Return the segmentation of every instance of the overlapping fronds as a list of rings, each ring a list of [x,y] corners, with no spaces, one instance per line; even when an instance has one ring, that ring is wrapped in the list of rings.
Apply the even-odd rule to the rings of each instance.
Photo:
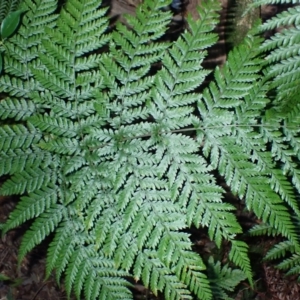
[[[277,33],[268,40],[265,41],[262,46],[262,50],[269,52],[267,59],[270,63],[270,66],[268,70],[268,75],[273,78],[271,86],[272,88],[276,89],[276,97],[275,102],[279,106],[278,110],[286,112],[286,107],[291,107],[290,103],[293,99],[294,96],[299,95],[299,87],[300,73],[299,69],[300,61],[299,51],[298,51],[300,43],[300,35],[299,31],[300,21],[299,15],[300,9],[300,5],[296,5],[279,14],[261,26],[259,30],[263,31],[272,29],[277,30]],[[300,4],[300,1],[295,1],[294,4]],[[296,106],[299,112],[298,102]]]
[[[0,148],[1,154],[0,175],[8,175],[0,190],[3,195],[20,195],[20,201],[1,229],[4,233],[32,219],[31,227],[24,235],[19,254],[19,261],[50,234],[54,236],[49,246],[46,270],[47,278],[54,270],[58,282],[64,274],[67,294],[74,292],[78,299],[133,299],[126,276],[139,280],[156,295],[161,292],[167,299],[225,299],[238,283],[246,278],[252,284],[251,264],[246,243],[235,237],[243,232],[234,214],[234,206],[223,199],[223,191],[213,174],[218,171],[231,189],[263,222],[251,230],[252,234],[280,234],[288,239],[269,252],[267,259],[280,258],[288,251],[294,255],[278,266],[296,274],[299,268],[297,224],[291,220],[300,216],[298,201],[300,186],[299,160],[300,156],[298,89],[290,84],[298,78],[298,53],[295,49],[299,42],[298,7],[294,7],[263,26],[262,30],[283,25],[288,27],[261,47],[263,41],[252,31],[242,44],[231,51],[224,66],[216,68],[213,81],[200,94],[201,86],[209,72],[202,67],[208,48],[216,43],[218,37],[213,31],[218,22],[219,0],[204,1],[198,9],[199,17],[197,21],[187,16],[187,29],[174,43],[163,40],[173,15],[166,9],[172,2],[145,0],[137,9],[135,16],[125,16],[126,24],[117,23],[116,28],[110,29],[106,9],[96,0],[69,0],[56,12],[56,0],[27,0],[21,6],[24,12],[21,26],[14,35],[5,40],[4,65],[0,86],[4,99],[0,101]],[[193,248],[187,229],[192,226],[204,228],[219,249],[225,239],[231,243],[229,258],[240,269],[234,270],[210,259],[207,263]],[[266,60],[263,54],[265,50],[271,51]]]
[[[50,28],[54,26],[57,15],[54,13],[56,9],[56,2],[43,0],[31,0],[29,1],[23,1],[20,8],[27,13],[22,17],[22,26],[19,28],[17,33],[10,37],[8,41],[4,43],[4,47],[7,54],[4,57],[5,74],[0,77],[0,91],[7,93],[12,97],[14,96],[18,97],[29,98],[30,93],[36,90],[37,81],[32,79],[32,68],[39,68],[40,62],[36,59],[41,48],[40,47],[41,41],[46,27]],[[13,97],[10,101],[14,101]]]
[[[16,10],[20,2],[20,0],[2,0],[0,3],[0,24],[1,24],[4,18],[11,12]]]
[[[237,269],[233,269],[226,265],[222,267],[221,263],[219,261],[215,262],[214,261],[213,257],[210,257],[208,263],[208,275],[212,288],[214,299],[226,299],[224,300],[232,299],[228,296],[228,292],[233,291],[236,286],[242,281],[246,279],[245,274],[241,270]]]
[[[216,83],[211,83],[207,90],[203,93],[204,101],[198,103],[198,107],[204,121],[198,125],[205,129],[198,134],[204,141],[204,153],[209,156],[213,166],[218,168],[219,172],[223,175],[227,183],[240,198],[244,198],[248,209],[253,210],[257,216],[265,222],[270,223],[276,230],[296,243],[298,242],[297,236],[288,211],[283,202],[283,198],[291,205],[297,214],[299,214],[298,205],[287,179],[280,175],[275,169],[272,154],[265,151],[266,147],[259,132],[255,127],[260,117],[261,112],[269,101],[266,97],[267,86],[259,78],[259,73],[265,62],[259,57],[259,52],[254,50],[259,48],[259,38],[249,36],[246,41],[230,54],[227,62],[222,70],[217,69],[215,73]],[[247,250],[245,246],[233,248],[231,258],[251,277],[249,261],[244,260]],[[223,108],[229,107],[234,108],[235,114]],[[220,130],[220,126],[226,126],[224,130]],[[277,196],[278,191],[283,197]],[[271,175],[271,185],[269,177]]]

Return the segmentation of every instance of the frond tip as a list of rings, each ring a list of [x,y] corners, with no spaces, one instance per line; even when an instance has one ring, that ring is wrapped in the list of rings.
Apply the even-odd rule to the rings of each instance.
[[[253,278],[251,269],[250,260],[248,254],[248,245],[244,242],[236,240],[235,240],[231,242],[231,249],[229,255],[230,260],[242,269],[244,273],[247,277],[251,285],[253,285],[253,281],[252,278]]]

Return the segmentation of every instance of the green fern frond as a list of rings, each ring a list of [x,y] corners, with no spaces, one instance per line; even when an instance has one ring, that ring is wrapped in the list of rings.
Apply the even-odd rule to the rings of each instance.
[[[3,152],[1,153],[0,170],[0,176],[7,174],[13,174],[21,171],[28,170],[32,168],[32,166],[39,166],[42,168],[46,168],[51,164],[52,160],[52,156],[48,152],[42,151],[39,149],[30,150],[32,149],[21,150],[20,148],[15,150],[10,150],[5,153]]]
[[[10,215],[8,220],[3,228],[3,234],[9,230],[18,226],[31,219],[36,218],[57,203],[57,188],[53,184],[49,184],[49,186],[46,186],[41,189],[31,193],[27,196],[21,197],[20,201],[17,205],[15,209]]]
[[[11,12],[16,10],[17,9],[20,2],[20,0],[2,0],[0,3],[0,24],[1,24],[4,18]]]
[[[256,225],[249,230],[249,233],[254,236],[263,235],[271,236],[275,236],[279,235],[279,232],[272,226],[268,224],[258,224],[260,225]]]
[[[36,107],[33,102],[29,101],[25,101],[24,99],[19,100],[7,98],[0,102],[0,118],[3,120],[10,118],[17,120],[15,121],[25,120],[30,116],[36,111]]]
[[[298,4],[299,2],[299,0],[254,0],[252,5],[249,5],[251,6],[249,7],[254,6],[256,7],[261,5],[276,4],[283,4],[287,3]]]
[[[271,30],[283,26],[296,25],[296,26],[300,24],[300,20],[299,16],[300,8],[299,6],[295,6],[286,10],[272,18],[265,23],[260,26],[260,29],[263,31]],[[300,2],[295,0],[291,3],[300,4]]]
[[[279,264],[278,263],[278,268],[284,270],[288,270],[287,275],[289,275],[300,274],[300,257],[299,253],[294,253],[291,258],[286,259]]]
[[[294,244],[292,242],[288,241],[285,241],[278,244],[276,244],[273,248],[269,250],[264,259],[267,260],[278,259],[285,256],[287,252],[294,253],[296,249]]]
[[[271,155],[265,151],[265,142],[261,139],[261,135],[255,130],[246,126],[236,126],[237,141],[240,145],[246,149],[249,148],[248,154],[253,162],[254,162],[261,173],[266,172],[270,177],[269,182],[272,188],[275,192],[280,194],[281,198],[289,204],[298,216],[300,213],[298,203],[295,197],[292,185],[282,173],[281,169],[276,169],[275,164]],[[244,98],[245,103],[243,106],[236,108],[236,113],[238,124],[252,124],[256,126],[258,121],[257,117],[266,106],[269,101],[266,97],[266,95],[269,85],[263,80],[257,83],[250,91],[249,95]],[[271,127],[277,128],[279,124],[274,122]],[[275,121],[279,123],[279,120]]]
[[[77,139],[61,138],[50,138],[50,139],[46,141],[42,141],[38,143],[38,146],[42,149],[46,150],[50,152],[61,154],[68,155],[78,154],[80,151],[79,143]]]
[[[300,174],[298,168],[298,163],[294,162],[293,157],[295,154],[293,150],[285,143],[282,137],[282,133],[277,128],[273,128],[265,126],[261,131],[263,138],[267,141],[271,143],[272,147],[272,153],[276,160],[280,161],[283,165],[282,166],[282,170],[283,174],[290,174],[292,177],[292,181],[295,187],[300,191]]]
[[[20,194],[24,194],[25,192],[29,193],[37,190],[51,182],[55,182],[56,177],[51,168],[42,169],[38,168],[34,168],[26,171],[19,172],[15,174],[1,186],[1,194],[6,195]]]
[[[17,33],[10,38],[9,41],[4,44],[5,50],[4,61],[5,72],[10,75],[0,76],[0,90],[10,94],[10,96],[19,96],[28,98],[30,91],[33,91],[37,83],[36,81],[32,80],[31,68],[40,68],[36,59],[40,50],[39,46],[41,42],[44,32],[44,27],[54,27],[54,22],[57,17],[54,13],[57,4],[53,1],[37,0],[22,1],[20,8],[26,12],[22,20],[23,25],[19,28]],[[21,80],[22,77],[25,80]]]
[[[154,292],[155,295],[157,295],[157,291],[164,291],[164,295],[166,299],[173,299],[178,300],[183,298],[186,299],[192,299],[192,297],[188,291],[186,285],[182,283],[178,280],[177,276],[172,275],[169,269],[164,266],[157,257],[156,252],[154,251],[147,250],[139,254],[136,261],[135,265],[134,276],[137,279],[142,277],[144,285],[151,288]],[[211,299],[202,297],[204,298],[201,299]]]
[[[300,60],[298,50],[300,41],[300,37],[298,28],[300,23],[299,14],[300,9],[298,4],[283,12],[270,20],[265,24],[261,25],[260,29],[264,31],[265,30],[276,28],[282,26],[286,27],[269,40],[266,40],[261,47],[262,51],[272,51],[268,54],[267,58],[270,63],[270,66],[268,72],[270,77],[274,78],[271,87],[277,90],[276,99],[276,104],[279,105],[281,111],[285,109],[285,106],[289,105],[289,102],[293,95],[299,95],[299,90],[297,82],[300,80],[299,63]]]
[[[230,260],[231,260],[238,266],[242,269],[244,273],[247,277],[251,285],[252,284],[253,284],[252,278],[252,274],[250,262],[248,254],[248,245],[244,242],[236,240],[235,240],[231,242],[231,249],[229,255]]]
[[[75,114],[80,118],[86,118],[93,114],[95,110],[94,106],[92,101],[86,101],[82,103],[78,104],[74,102],[66,102],[61,99],[51,97],[51,99],[47,100],[47,104],[45,104],[45,108],[51,108],[51,116],[60,117],[62,117],[74,119],[77,118],[73,115]],[[43,95],[44,98],[47,95]],[[51,103],[51,106],[48,104]]]
[[[124,23],[110,29],[106,9],[96,0],[69,0],[56,12],[57,1],[28,0],[20,6],[25,12],[18,32],[4,41],[4,74],[0,78],[0,92],[4,92],[4,98],[0,103],[0,117],[4,124],[0,128],[0,174],[10,175],[0,188],[1,194],[21,194],[21,200],[0,230],[4,232],[32,219],[32,225],[23,238],[19,255],[19,260],[53,232],[54,237],[48,249],[46,277],[55,271],[58,283],[64,273],[68,297],[74,291],[77,298],[96,299],[133,299],[125,276],[140,280],[157,295],[163,293],[166,300],[226,298],[238,283],[246,278],[253,284],[247,244],[234,238],[243,231],[234,214],[234,206],[228,203],[214,175],[218,170],[234,194],[238,195],[263,223],[252,228],[251,234],[282,235],[288,239],[271,250],[266,258],[278,258],[290,252],[294,255],[278,265],[290,273],[299,272],[297,223],[291,219],[300,215],[297,193],[300,189],[299,160],[300,156],[298,87],[291,85],[298,80],[299,55],[296,48],[299,42],[297,7],[292,8],[260,29],[283,25],[288,27],[264,45],[255,28],[240,46],[230,51],[226,64],[214,72],[215,80],[200,94],[199,90],[209,72],[202,67],[208,48],[217,42],[217,36],[213,31],[218,22],[221,1],[207,1],[198,8],[199,20],[187,17],[187,28],[175,42],[163,42],[173,14],[166,10],[171,1],[144,1],[137,9],[135,16],[127,16]],[[208,237],[221,249],[224,238],[232,244],[229,259],[242,270],[234,270],[210,259],[206,276],[206,266],[199,254],[193,251],[190,236],[184,231],[191,226],[208,228]],[[268,58],[263,51],[270,51]]]
[[[177,264],[173,267],[177,275],[184,283],[188,285],[190,289],[194,294],[198,296],[199,299],[211,299],[211,287],[207,279],[206,275],[203,274],[202,271],[204,269],[204,265],[202,265],[202,261],[198,255],[190,251],[177,251],[181,256],[177,262]],[[181,272],[181,277],[179,276]]]
[[[221,174],[225,177],[227,184],[231,186],[232,190],[241,197],[245,197],[248,209],[253,209],[257,216],[265,222],[270,222],[279,231],[284,235],[297,242],[295,231],[287,210],[283,204],[281,198],[272,191],[267,177],[268,173],[272,174],[273,165],[271,156],[262,153],[265,149],[265,145],[262,144],[259,136],[254,132],[248,128],[240,125],[238,121],[243,121],[248,117],[243,117],[236,121],[226,110],[224,114],[229,116],[223,119],[224,121],[223,126],[232,123],[227,132],[223,129],[221,137],[219,130],[214,129],[214,126],[219,127],[220,121],[220,109],[216,110],[216,107],[223,106],[223,102],[222,98],[227,98],[227,82],[221,77],[221,73],[217,71],[215,75],[217,84],[223,93],[217,92],[216,85],[211,84],[208,90],[203,92],[206,107],[202,104],[198,105],[200,111],[204,119],[204,123],[208,128],[204,134],[204,152],[207,156],[211,152],[211,156],[213,166],[217,166]],[[237,93],[237,98],[247,101],[243,111],[239,112],[239,106],[242,106],[242,101],[236,102],[235,108],[238,116],[250,114],[249,117],[253,118],[253,108],[246,110],[250,106],[248,101],[258,92],[264,92],[266,89],[259,80],[256,84],[257,74],[265,63],[259,57],[259,52],[254,52],[252,47],[259,49],[259,39],[252,37],[246,39],[245,44],[240,46],[232,54],[224,68],[224,74],[228,74],[230,69],[232,73],[231,77],[236,79],[236,85],[239,81],[240,73],[245,72],[245,75],[241,75],[243,91],[242,93]],[[282,192],[289,197],[290,192],[283,188],[287,181],[277,181],[277,188],[280,183]],[[298,206],[294,198],[291,195],[286,201],[299,211]],[[254,155],[252,160],[261,162],[261,167],[258,168],[256,164],[249,161],[249,155]],[[262,107],[269,101],[261,96],[262,100],[261,103]],[[251,149],[255,149],[254,153],[247,150],[247,143],[250,143]],[[224,135],[236,134],[238,139],[227,136]],[[252,88],[257,85],[258,89],[256,91]],[[255,124],[257,120],[249,119]],[[269,130],[267,126],[261,130]],[[243,56],[238,52],[243,50]],[[231,76],[225,76],[226,80]],[[240,65],[237,69],[237,64],[244,64]],[[213,116],[217,114],[218,119]],[[244,77],[247,78],[245,82]],[[242,138],[241,142],[238,141]]]
[[[23,125],[20,124],[12,126],[6,125],[0,127],[0,151],[7,152],[8,150],[21,149],[27,149],[31,144],[36,143],[40,140],[42,136],[40,132],[30,124],[26,127]]]
[[[107,278],[103,273],[97,271],[97,269],[105,263],[101,262],[96,265],[95,270],[89,273],[85,282],[84,289],[84,295],[87,300],[91,300],[99,298],[100,299],[116,299],[133,300],[132,295],[128,288],[129,284],[126,280],[120,277],[114,278],[114,271],[117,277],[118,275],[122,276],[121,272],[113,269],[114,267],[112,263],[108,264]]]
[[[45,238],[47,236],[56,229],[56,228],[62,220],[64,212],[65,212],[66,208],[61,205],[56,205],[49,208],[36,219],[33,223],[28,231],[24,234],[18,255],[18,259],[19,263],[23,260],[26,254],[30,251],[37,245],[41,243]]]
[[[64,270],[68,261],[73,250],[69,251],[65,250],[66,246],[69,249],[73,249],[75,241],[72,235],[70,238],[70,231],[67,225],[67,222],[62,221],[58,227],[55,232],[55,236],[48,248],[47,254],[46,271],[46,278],[48,278],[55,267],[62,266],[62,271]],[[58,283],[62,272],[57,271],[56,273]],[[62,252],[65,255],[66,259],[58,259]],[[67,261],[64,263],[62,262]]]
[[[51,272],[53,268],[55,268],[56,278],[57,282],[60,282],[60,279],[67,266],[69,263],[72,253],[74,253],[76,245],[78,241],[74,240],[71,239],[74,238],[74,231],[73,233],[67,226],[68,231],[67,232],[70,236],[72,232],[73,234],[70,239],[68,235],[68,237],[66,237],[65,242],[61,248],[62,249],[55,250],[60,252],[54,252],[52,257],[50,253],[50,257],[49,255],[50,262],[52,258],[55,259],[51,270],[47,262],[47,268],[49,268],[49,272]],[[60,244],[53,243],[53,247],[55,244],[55,247],[59,245]],[[57,240],[53,240],[54,243]],[[60,233],[58,230],[58,234]]]
[[[45,132],[53,134],[57,136],[66,137],[72,138],[72,137],[76,136],[78,129],[78,124],[75,122],[63,117],[52,117],[48,115],[44,114],[45,115],[37,115],[30,117],[29,121],[35,126],[41,130],[41,132]]]
[[[178,278],[188,286],[189,286],[191,291],[199,297],[199,299],[211,299],[211,292],[209,284],[206,277],[202,272],[206,268],[199,256],[191,251],[191,247],[189,238],[186,234],[173,232],[169,232],[169,234],[164,235],[161,239],[158,246],[158,256],[161,261],[169,268],[174,270]],[[174,222],[173,225],[173,230],[177,228],[177,223],[174,229]],[[151,240],[151,245],[153,244]]]
[[[31,87],[35,84],[34,80],[25,81],[25,82],[13,77],[12,78],[6,75],[0,77],[0,81],[1,83],[0,87],[0,91],[9,94],[12,98],[13,96],[18,97],[25,97],[30,93]],[[7,66],[8,64],[6,61],[5,65]]]
[[[101,293],[107,293],[107,298],[109,299],[113,298],[113,293],[117,294],[118,299],[123,292],[127,297],[131,296],[128,290],[129,283],[121,278],[129,274],[125,272],[116,270],[111,261],[99,258],[99,254],[96,254],[92,247],[84,247],[76,250],[70,259],[69,265],[66,271],[66,283],[67,281],[66,289],[69,296],[72,288],[72,283],[76,282],[76,286],[75,291],[78,298],[79,298],[84,284],[87,278],[88,272],[84,272],[84,268],[80,269],[81,263],[85,263],[90,271],[94,269],[100,282],[103,284]],[[92,298],[87,298],[88,299],[94,299]]]
[[[238,269],[232,269],[226,265],[222,267],[220,262],[214,262],[212,255],[208,261],[208,275],[210,282],[213,294],[214,299],[223,299],[227,300],[230,299],[226,293],[227,291],[232,292],[239,283],[247,278],[244,273],[244,272]]]

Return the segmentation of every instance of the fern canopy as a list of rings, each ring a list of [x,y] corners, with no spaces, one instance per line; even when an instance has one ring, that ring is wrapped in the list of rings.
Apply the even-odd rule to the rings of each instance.
[[[0,91],[5,96],[0,102],[0,148],[1,154],[0,175],[8,175],[0,190],[2,195],[20,195],[20,201],[1,228],[3,233],[32,219],[32,225],[23,237],[19,253],[19,262],[50,234],[54,236],[48,248],[46,272],[47,277],[55,270],[57,281],[64,275],[67,294],[88,299],[132,299],[131,284],[124,278],[131,276],[135,281],[139,280],[156,295],[161,292],[166,299],[228,299],[228,295],[240,281],[247,279],[252,284],[252,273],[247,244],[236,237],[244,232],[234,213],[235,207],[223,198],[224,191],[213,174],[218,170],[232,190],[264,223],[251,231],[256,234],[263,233],[281,234],[287,240],[272,250],[266,258],[277,258],[289,250],[295,256],[281,264],[280,268],[291,268],[290,273],[298,272],[299,245],[296,221],[300,214],[297,198],[300,189],[299,164],[299,146],[298,89],[291,84],[299,75],[297,46],[299,32],[297,6],[249,33],[242,44],[231,51],[224,66],[214,71],[214,80],[203,90],[202,85],[210,72],[201,66],[208,53],[207,49],[216,43],[218,37],[214,30],[219,18],[220,4],[217,0],[206,1],[198,8],[199,20],[187,19],[187,30],[174,42],[167,42],[164,37],[172,18],[172,13],[166,10],[171,1],[145,1],[136,9],[136,16],[126,16],[126,24],[119,23],[111,30],[105,7],[95,0],[69,0],[59,10],[55,0],[27,0],[16,10],[23,13],[21,27],[3,42],[4,69],[0,79]],[[238,268],[234,269],[212,259],[206,260],[193,250],[193,245],[186,229],[192,226],[206,228],[210,239],[220,248],[225,240],[231,244],[229,258]],[[292,25],[271,40],[263,42],[256,32],[282,25]],[[0,17],[14,6],[14,0],[0,8]]]

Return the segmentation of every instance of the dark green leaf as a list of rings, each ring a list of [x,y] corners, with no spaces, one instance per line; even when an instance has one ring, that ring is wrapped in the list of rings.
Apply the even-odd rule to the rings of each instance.
[[[0,281],[7,281],[12,279],[10,278],[4,274],[0,273]]]
[[[3,67],[3,60],[2,53],[0,53],[0,74],[1,74]]]
[[[20,20],[20,16],[23,12],[23,10],[19,10],[12,12],[6,16],[1,25],[1,29],[0,31],[2,39],[6,38],[13,34],[17,28],[19,24]]]

